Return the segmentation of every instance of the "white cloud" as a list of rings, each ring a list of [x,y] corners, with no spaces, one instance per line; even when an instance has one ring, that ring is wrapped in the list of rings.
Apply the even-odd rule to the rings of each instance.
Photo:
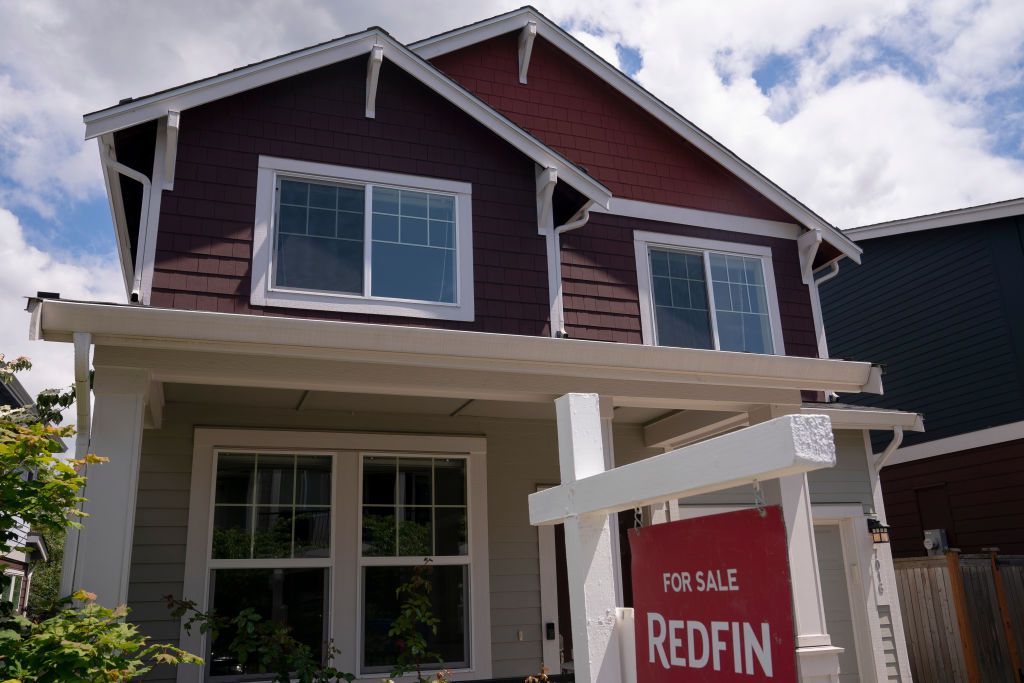
[[[116,260],[109,256],[95,256],[76,258],[45,253],[26,242],[23,228],[16,216],[7,209],[0,207],[0,286],[0,350],[8,359],[24,355],[32,360],[33,370],[19,375],[19,379],[33,397],[43,389],[68,387],[73,381],[73,354],[70,344],[28,340],[30,316],[25,310],[26,297],[40,291],[59,292],[63,298],[109,301],[124,301],[124,289],[121,276],[115,265]],[[73,408],[65,414],[66,421],[74,422]]]

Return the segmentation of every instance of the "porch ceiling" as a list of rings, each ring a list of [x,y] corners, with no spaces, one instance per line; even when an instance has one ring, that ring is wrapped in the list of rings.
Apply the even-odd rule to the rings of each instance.
[[[311,411],[316,410],[355,413],[393,413],[480,418],[555,420],[554,403],[532,403],[505,401],[476,400],[423,396],[391,396],[387,395],[263,388],[173,383],[166,383],[163,387],[165,403],[176,403],[273,408],[288,410]],[[622,424],[645,424],[667,414],[663,409],[619,407],[614,410],[614,422]]]

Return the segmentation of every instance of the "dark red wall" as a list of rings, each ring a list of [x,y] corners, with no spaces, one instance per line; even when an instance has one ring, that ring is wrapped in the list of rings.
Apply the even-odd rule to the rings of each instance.
[[[364,116],[366,58],[344,62],[183,112],[174,188],[162,198],[152,305],[224,312],[330,318],[535,335],[547,334],[548,304],[544,239],[536,233],[535,164],[461,111],[385,60],[380,79],[375,120]],[[476,294],[476,322],[468,323],[322,312],[290,308],[250,307],[250,276],[258,158],[259,154],[465,181],[473,184],[474,271]]]
[[[642,230],[698,238],[769,246],[771,251],[787,356],[817,356],[817,348],[808,290],[801,280],[797,247],[793,240],[766,237],[594,213],[586,227],[563,235],[563,281],[567,331],[571,337],[633,343],[642,343],[633,230]]]
[[[511,33],[432,59],[436,66],[499,111],[574,162],[581,165],[619,197],[782,221],[793,221],[791,217],[612,88],[579,63],[542,38],[535,39],[526,86],[518,82],[518,33]]]
[[[895,556],[911,556],[927,554],[922,545],[924,528],[945,528],[951,546],[960,548],[963,552],[976,553],[987,547],[998,547],[1003,554],[1024,554],[1024,441],[1019,440],[887,467],[882,470],[883,492],[888,520],[891,527],[892,548]]]

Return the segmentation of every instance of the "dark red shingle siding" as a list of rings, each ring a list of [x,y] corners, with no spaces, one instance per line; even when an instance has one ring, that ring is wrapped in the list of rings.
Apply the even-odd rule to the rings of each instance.
[[[518,83],[518,33],[510,33],[434,58],[433,64],[499,111],[577,164],[582,165],[618,197],[782,221],[793,221],[791,217],[552,44],[539,37],[534,43],[527,84]]]
[[[548,303],[544,239],[537,234],[534,163],[415,79],[385,61],[380,78],[375,120],[364,117],[365,59],[353,59],[183,112],[174,191],[163,194],[152,298],[152,305],[212,311],[324,318],[533,335],[547,335]],[[474,258],[476,321],[469,323],[250,306],[250,277],[258,159],[260,154],[470,182],[473,186]]]
[[[813,357],[818,354],[808,290],[801,280],[797,248],[794,240],[767,237],[594,213],[585,228],[564,234],[562,242],[563,291],[567,333],[574,338],[631,343],[642,343],[634,237],[634,229],[697,238],[767,246],[771,248],[776,286],[781,312],[782,329],[787,355]]]

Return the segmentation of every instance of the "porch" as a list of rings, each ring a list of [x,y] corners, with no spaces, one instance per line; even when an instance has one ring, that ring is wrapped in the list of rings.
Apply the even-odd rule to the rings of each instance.
[[[323,584],[323,590],[305,598],[322,603],[319,625],[341,650],[341,668],[364,671],[367,681],[382,676],[368,656],[374,577],[398,573],[429,556],[453,578],[440,581],[447,602],[437,606],[455,627],[446,634],[458,680],[519,681],[544,663],[557,671],[567,656],[556,536],[529,525],[527,495],[560,482],[555,397],[571,392],[599,393],[607,466],[625,464],[781,414],[802,412],[801,391],[879,389],[878,370],[866,364],[393,327],[208,314],[42,300],[34,305],[33,320],[38,336],[59,341],[89,335],[95,370],[91,451],[111,456],[111,463],[90,473],[90,522],[80,539],[70,581],[97,591],[104,602],[127,600],[137,621],[154,637],[207,653],[207,644],[183,634],[161,597],[170,594],[213,604],[216,572],[251,570],[304,570]],[[868,570],[871,549],[852,519],[863,520],[873,501],[862,432],[852,425],[839,436],[840,466],[810,478],[810,498],[822,525],[835,524],[842,570],[844,551]],[[290,457],[294,481],[317,479],[299,458],[330,457],[330,495],[326,499],[220,500],[220,457],[258,473],[262,457]],[[256,556],[257,506],[300,508],[328,507],[328,543],[292,524],[287,562]],[[865,681],[876,668],[871,641],[881,636],[868,611],[874,589],[869,571],[824,603],[847,601],[850,637],[865,641],[852,649]],[[250,557],[217,557],[211,537],[219,529],[248,529]],[[390,549],[377,547],[367,521],[390,504],[397,543]],[[688,502],[709,509],[753,504],[750,488]],[[465,478],[465,498],[439,490],[437,473],[452,464]],[[429,536],[430,552],[401,552],[403,521]],[[380,499],[367,475],[393,466],[396,498]],[[215,521],[219,507],[252,505],[251,525]],[[417,474],[430,471],[431,488],[414,491]],[[283,594],[284,584],[270,582],[266,592]],[[191,673],[179,674],[178,680],[199,680]],[[416,499],[400,498],[407,485]],[[294,556],[299,545],[314,552]]]

